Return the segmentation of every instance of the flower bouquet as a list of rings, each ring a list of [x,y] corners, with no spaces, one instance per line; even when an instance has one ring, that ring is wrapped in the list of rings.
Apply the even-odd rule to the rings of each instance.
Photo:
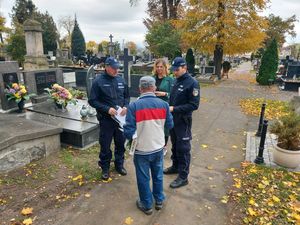
[[[71,93],[65,88],[57,84],[54,84],[51,88],[47,88],[45,89],[58,107],[61,107],[66,108],[68,104],[68,103],[72,103],[72,104],[76,105],[76,99],[74,99]]]
[[[9,84],[5,90],[5,93],[8,100],[14,100],[17,104],[20,112],[22,112],[24,108],[25,102],[25,100],[30,100],[28,99],[36,94],[28,94],[28,93],[25,86],[17,83],[12,83],[10,86]]]
[[[25,100],[29,100],[30,97],[34,95],[35,94],[28,94],[28,93],[24,85],[21,85],[17,83],[12,83],[10,86],[9,84],[6,90],[5,88],[5,93],[8,100],[13,100],[17,103],[18,103]]]

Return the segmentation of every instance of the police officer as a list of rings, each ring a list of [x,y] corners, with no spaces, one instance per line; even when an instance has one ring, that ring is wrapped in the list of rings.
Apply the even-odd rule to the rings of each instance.
[[[164,170],[164,174],[178,174],[177,178],[170,184],[170,188],[178,188],[188,184],[188,178],[191,154],[190,155],[191,146],[190,142],[192,138],[191,130],[192,122],[192,112],[198,109],[199,105],[200,97],[200,90],[198,81],[196,80],[187,73],[187,69],[186,62],[182,57],[176,57],[172,63],[171,69],[175,75],[176,79],[174,86],[170,94],[170,110],[173,115],[174,124],[174,128],[170,130],[170,133],[172,145],[172,157],[171,155],[172,162],[172,166]]]
[[[88,103],[97,110],[97,115],[100,125],[100,130],[99,141],[101,149],[100,151],[98,164],[102,169],[102,180],[109,180],[109,172],[110,162],[112,158],[112,152],[110,148],[113,137],[114,139],[115,149],[114,153],[115,159],[114,164],[117,172],[122,175],[126,175],[127,172],[123,165],[124,161],[124,154],[125,150],[124,146],[125,138],[123,134],[120,130],[118,124],[112,117],[116,115],[119,106],[122,110],[120,114],[125,115],[127,111],[127,107],[129,103],[129,94],[128,87],[123,78],[118,75],[119,62],[112,57],[108,57],[105,62],[105,73],[100,75],[93,81]]]

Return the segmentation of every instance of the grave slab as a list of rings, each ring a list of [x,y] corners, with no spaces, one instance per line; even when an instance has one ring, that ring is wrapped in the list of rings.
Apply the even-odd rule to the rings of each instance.
[[[78,100],[77,105],[68,105],[67,110],[63,112],[55,107],[55,105],[53,102],[49,101],[34,105],[26,109],[29,111],[25,115],[27,119],[35,121],[43,122],[47,124],[54,125],[62,128],[64,130],[61,134],[61,143],[64,145],[70,145],[76,148],[80,149],[84,149],[97,142],[98,142],[99,132],[99,128],[98,121],[96,116],[88,117],[84,120],[81,119],[80,112],[82,105],[87,105],[87,100]]]
[[[1,126],[0,135],[0,171],[8,171],[18,167],[24,166],[29,163],[36,160],[43,158],[47,156],[53,152],[60,150],[60,142],[59,135],[62,131],[62,129],[58,127],[45,124],[34,121],[26,120],[25,118],[16,116],[15,115],[1,114],[0,117],[0,128]]]

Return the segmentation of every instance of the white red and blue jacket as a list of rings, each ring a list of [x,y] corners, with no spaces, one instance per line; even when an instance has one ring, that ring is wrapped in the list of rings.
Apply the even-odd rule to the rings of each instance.
[[[168,103],[156,97],[154,93],[148,92],[143,94],[139,97],[137,101],[130,103],[127,112],[126,119],[126,123],[124,126],[124,134],[127,139],[132,139],[133,134],[137,131],[137,137],[136,154],[151,154],[159,151],[163,148],[165,144],[164,131],[164,127],[170,130],[173,126],[173,118],[170,112]]]

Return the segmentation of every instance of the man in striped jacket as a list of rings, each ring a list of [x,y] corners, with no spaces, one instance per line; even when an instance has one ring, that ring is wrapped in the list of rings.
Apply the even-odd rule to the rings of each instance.
[[[163,148],[165,144],[164,135],[164,127],[170,130],[173,126],[173,119],[169,109],[168,103],[156,97],[154,93],[156,89],[154,77],[145,76],[140,79],[139,86],[141,94],[137,101],[131,103],[128,108],[126,118],[126,123],[124,127],[124,134],[127,139],[131,139],[136,130],[137,133],[137,140],[136,149],[134,155],[134,163],[136,170],[137,185],[139,192],[139,199],[136,203],[138,208],[146,214],[148,215],[152,214],[153,196],[155,200],[155,209],[159,210],[162,208],[165,197],[163,190]],[[153,191],[151,193],[150,184],[150,171],[151,171]]]

